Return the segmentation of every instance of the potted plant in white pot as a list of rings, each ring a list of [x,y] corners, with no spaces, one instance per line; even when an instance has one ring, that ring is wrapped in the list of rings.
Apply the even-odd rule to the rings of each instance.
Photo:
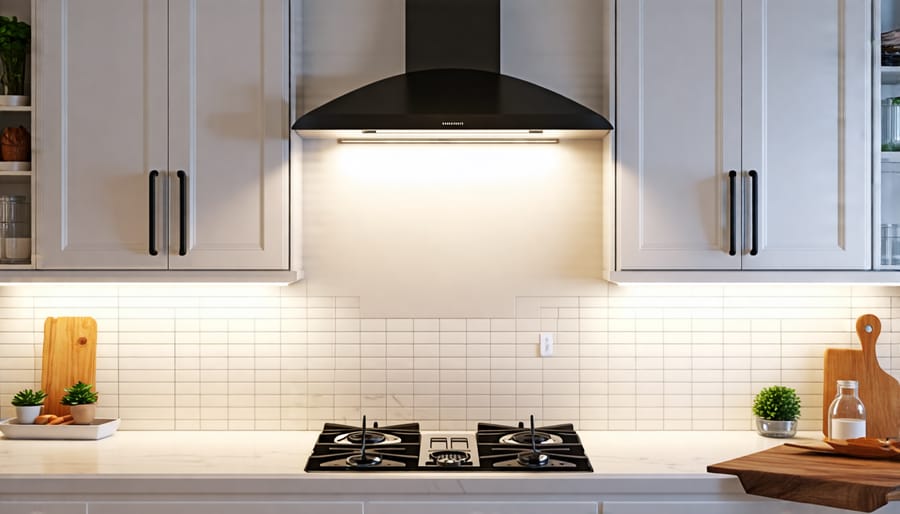
[[[69,406],[71,414],[73,418],[73,423],[81,425],[89,424],[95,419],[96,405],[98,398],[98,393],[91,391],[92,385],[80,381],[70,387],[63,389],[66,393],[60,401],[61,404]]]
[[[34,391],[30,389],[24,389],[15,394],[11,402],[16,409],[16,422],[20,424],[33,424],[36,417],[40,414],[46,395],[42,390]]]
[[[758,433],[763,436],[777,438],[789,438],[795,436],[797,429],[797,421],[799,417],[801,404],[800,399],[793,388],[775,385],[770,387],[764,388],[756,395],[752,409],[756,419],[756,425]]]
[[[0,16],[0,63],[2,63],[2,74],[0,74],[0,81],[3,87],[0,97],[0,105],[30,105],[30,97],[26,95],[25,87],[26,69],[26,63],[31,36],[30,25],[14,16],[12,17]]]

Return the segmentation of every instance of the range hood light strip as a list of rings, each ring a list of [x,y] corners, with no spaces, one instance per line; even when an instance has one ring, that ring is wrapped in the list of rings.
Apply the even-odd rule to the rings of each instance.
[[[443,144],[447,143],[458,144],[558,144],[560,139],[552,138],[445,138],[435,138],[432,137],[428,138],[339,138],[337,143],[346,144]]]

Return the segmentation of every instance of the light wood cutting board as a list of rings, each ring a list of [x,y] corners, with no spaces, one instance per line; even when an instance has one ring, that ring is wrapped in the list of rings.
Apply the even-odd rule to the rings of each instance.
[[[828,409],[836,394],[836,380],[857,380],[859,384],[859,395],[866,409],[867,421],[867,437],[885,438],[890,437],[900,437],[900,383],[880,367],[877,361],[875,346],[881,330],[881,322],[875,315],[867,314],[857,318],[856,331],[862,346],[862,350],[848,349],[826,349],[824,359],[823,396],[823,431],[827,436]]]
[[[60,400],[65,394],[64,389],[80,381],[94,385],[96,376],[97,323],[92,317],[62,317],[56,318],[48,317],[45,321],[42,360],[42,389],[47,393],[43,413],[61,416],[69,413],[69,407],[60,405]]]

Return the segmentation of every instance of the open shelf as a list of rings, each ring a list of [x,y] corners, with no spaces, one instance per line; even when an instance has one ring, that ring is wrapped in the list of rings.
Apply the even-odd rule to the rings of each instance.
[[[892,67],[881,67],[881,75],[882,79],[881,81],[882,85],[895,84],[900,84],[900,66],[894,66]]]
[[[15,172],[0,172],[0,185],[7,184],[29,184],[31,177],[31,171],[17,171]]]

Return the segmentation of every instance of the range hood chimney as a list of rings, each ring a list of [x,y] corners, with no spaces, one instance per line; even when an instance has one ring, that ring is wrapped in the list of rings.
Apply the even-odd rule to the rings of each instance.
[[[380,80],[345,94],[301,116],[292,126],[302,137],[335,138],[342,142],[368,143],[373,142],[557,142],[559,138],[601,138],[613,127],[604,117],[579,103],[538,85],[500,73],[500,0],[406,0],[406,73]]]

